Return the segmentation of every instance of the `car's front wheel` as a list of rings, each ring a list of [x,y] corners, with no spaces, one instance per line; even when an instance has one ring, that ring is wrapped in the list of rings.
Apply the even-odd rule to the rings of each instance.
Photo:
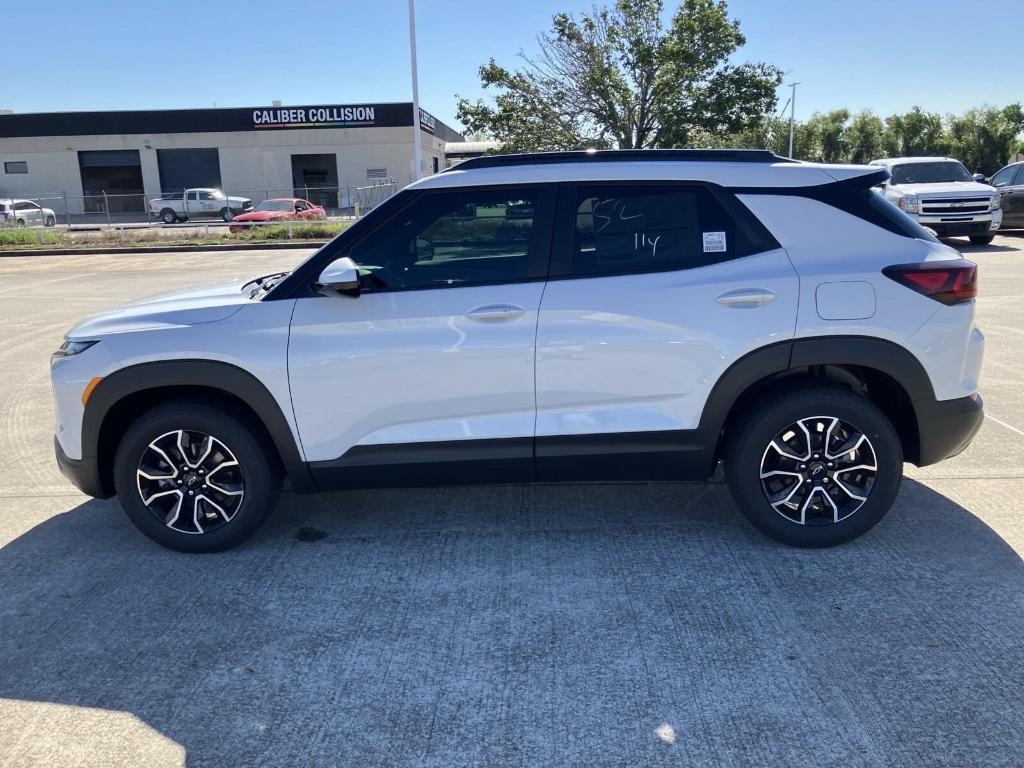
[[[221,212],[222,219],[226,222],[230,222],[233,218],[233,214],[230,208],[223,208]]]
[[[728,483],[740,510],[757,529],[780,542],[801,547],[826,547],[845,543],[865,533],[884,517],[894,501],[902,476],[903,453],[899,437],[889,420],[872,402],[848,390],[828,387],[808,387],[759,401],[757,408],[740,416],[725,457]]]
[[[280,475],[270,449],[255,431],[233,415],[205,404],[180,402],[160,406],[140,417],[126,432],[115,455],[114,474],[116,490],[127,516],[143,533],[161,545],[184,552],[211,552],[231,548],[252,535],[275,505],[280,488]]]
[[[971,245],[987,245],[991,243],[994,239],[994,235],[980,235],[982,236],[971,235],[969,238]]]

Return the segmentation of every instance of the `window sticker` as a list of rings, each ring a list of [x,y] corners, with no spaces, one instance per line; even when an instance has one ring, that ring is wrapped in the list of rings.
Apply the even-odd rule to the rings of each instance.
[[[727,250],[726,241],[726,232],[718,231],[720,232],[703,232],[703,250],[705,253],[718,252],[724,252]]]

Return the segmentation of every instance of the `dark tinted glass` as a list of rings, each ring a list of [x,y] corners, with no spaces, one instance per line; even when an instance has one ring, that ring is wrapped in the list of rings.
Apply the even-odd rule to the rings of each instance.
[[[431,193],[397,216],[380,230],[355,248],[351,255],[365,276],[368,289],[440,287],[517,281],[530,277],[529,264],[537,192],[530,190],[499,190],[487,191],[472,191]]]
[[[734,258],[737,251],[735,223],[707,189],[698,187],[645,185],[617,187],[581,187],[577,196],[574,249],[569,273],[577,276],[683,269],[703,266]]]
[[[953,161],[938,161],[934,162],[908,163],[893,166],[891,184],[919,183],[966,182],[973,182],[973,177],[961,163]]]
[[[910,237],[938,242],[936,238],[915,220],[901,210],[876,189],[872,188],[859,193],[865,197],[871,210],[894,226],[900,233]]]

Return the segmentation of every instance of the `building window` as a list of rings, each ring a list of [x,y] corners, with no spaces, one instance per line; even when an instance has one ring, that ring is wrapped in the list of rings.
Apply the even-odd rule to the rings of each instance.
[[[372,168],[367,170],[367,181],[385,181],[388,177],[388,173],[386,168]]]
[[[6,174],[27,174],[28,172],[27,161],[8,161],[4,163],[4,170]]]

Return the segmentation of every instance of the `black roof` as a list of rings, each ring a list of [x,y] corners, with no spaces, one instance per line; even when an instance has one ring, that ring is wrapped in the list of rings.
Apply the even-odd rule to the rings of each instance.
[[[641,161],[739,162],[768,163],[796,162],[767,150],[753,149],[627,149],[623,150],[601,150],[567,151],[489,155],[464,160],[447,170],[531,165],[542,164]]]

